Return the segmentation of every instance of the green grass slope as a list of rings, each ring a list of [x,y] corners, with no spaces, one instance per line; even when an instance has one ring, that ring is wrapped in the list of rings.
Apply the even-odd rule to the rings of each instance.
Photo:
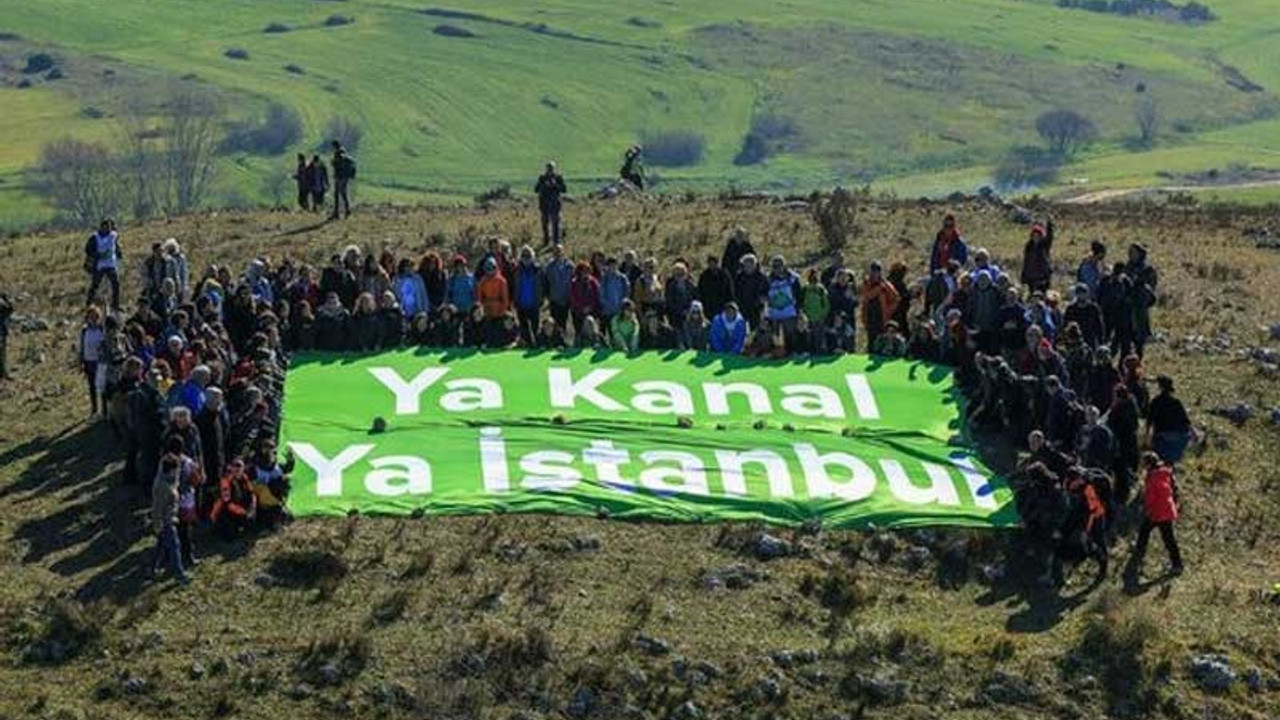
[[[1117,571],[1092,590],[1083,568],[1059,596],[1032,584],[1012,535],[952,532],[778,534],[796,547],[794,556],[763,562],[749,550],[758,527],[678,526],[550,517],[313,520],[246,544],[201,543],[204,559],[189,589],[143,580],[151,546],[141,502],[118,484],[122,465],[107,428],[83,421],[89,411],[71,358],[83,287],[79,233],[0,240],[0,288],[16,296],[20,315],[47,320],[47,329],[15,333],[9,345],[16,378],[0,391],[0,718],[409,718],[736,719],[935,718],[1039,720],[1079,718],[1264,720],[1280,713],[1280,607],[1270,589],[1280,578],[1277,430],[1262,414],[1237,427],[1208,411],[1239,399],[1262,409],[1280,406],[1280,381],[1240,355],[1247,347],[1274,345],[1263,326],[1280,320],[1280,268],[1273,250],[1258,249],[1244,231],[1274,220],[1257,213],[1190,212],[1136,205],[1116,208],[1059,207],[1057,257],[1064,272],[1100,236],[1116,248],[1144,241],[1161,272],[1161,297],[1153,321],[1165,340],[1150,346],[1148,373],[1171,373],[1208,442],[1183,465],[1180,534],[1189,573],[1125,593]],[[513,203],[467,209],[367,209],[344,223],[317,224],[302,214],[219,212],[125,228],[124,244],[134,262],[152,241],[178,236],[196,269],[215,262],[239,268],[258,253],[322,262],[333,249],[352,243],[410,253],[475,247],[491,232],[525,243],[537,233],[533,207]],[[566,209],[570,251],[633,249],[666,262],[718,250],[727,232],[741,224],[760,247],[783,252],[800,266],[825,262],[811,220],[774,203],[671,200],[573,203]],[[1016,265],[1026,230],[989,205],[877,204],[861,213],[864,236],[846,252],[851,263],[904,261],[919,272],[942,213],[955,210],[972,242],[989,247],[1000,265]],[[1200,690],[1190,669],[1192,657],[1222,653],[1241,678],[1221,695]],[[1157,544],[1147,559],[1148,580],[1163,558]],[[1128,539],[1115,550],[1116,571],[1131,551]],[[1243,679],[1256,669],[1259,690]]]
[[[301,113],[311,136],[318,138],[331,115],[355,117],[365,126],[361,191],[369,198],[405,200],[431,195],[467,196],[502,182],[523,190],[544,160],[556,157],[581,188],[613,174],[622,148],[647,131],[690,130],[706,136],[706,155],[697,166],[660,171],[669,188],[755,187],[803,191],[837,182],[872,182],[908,193],[974,189],[1008,146],[1035,142],[1034,116],[1056,106],[1074,107],[1097,121],[1103,140],[1062,177],[1095,187],[1153,184],[1169,153],[1201,170],[1237,163],[1266,165],[1278,151],[1273,118],[1280,107],[1280,61],[1273,40],[1280,22],[1263,2],[1219,0],[1210,4],[1221,20],[1198,26],[1061,9],[1048,0],[822,0],[603,4],[574,0],[482,0],[455,6],[410,0],[168,0],[162,6],[148,0],[14,2],[0,18],[0,29],[23,39],[0,42],[0,95],[14,111],[0,116],[0,133],[12,140],[0,154],[0,209],[20,218],[42,214],[21,189],[21,171],[34,160],[42,143],[65,134],[103,136],[111,117],[90,121],[79,114],[84,106],[111,107],[122,94],[93,81],[102,66],[124,76],[196,77],[228,92],[234,115],[251,115],[268,101],[283,102]],[[263,201],[262,178],[287,171],[287,157],[228,157],[217,202]],[[738,168],[733,162],[754,115],[789,117],[797,130],[778,154],[762,165]],[[1129,152],[1139,82],[1161,106],[1162,132],[1156,152]],[[72,66],[68,79],[17,90],[23,56],[45,46]],[[432,31],[442,23],[466,29],[475,37],[445,37]],[[1248,93],[1227,82],[1240,76],[1263,89]],[[355,21],[329,28],[324,20],[337,13]],[[247,61],[226,58],[229,47],[247,50]],[[269,23],[284,23],[291,32],[264,33]]]

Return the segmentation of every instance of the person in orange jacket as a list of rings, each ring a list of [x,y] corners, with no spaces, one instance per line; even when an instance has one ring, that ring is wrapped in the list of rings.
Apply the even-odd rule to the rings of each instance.
[[[491,338],[495,337],[505,318],[512,309],[512,302],[507,280],[499,270],[498,264],[492,257],[484,260],[483,275],[476,287],[476,298],[483,311],[484,325],[481,333],[485,346],[492,346]]]
[[[1172,467],[1164,462],[1154,452],[1146,452],[1143,457],[1143,464],[1146,469],[1143,497],[1144,518],[1129,562],[1128,575],[1130,580],[1136,580],[1140,571],[1152,529],[1160,531],[1161,538],[1170,558],[1169,574],[1181,575],[1184,569],[1181,555],[1174,531],[1174,525],[1178,518],[1178,490]]]
[[[216,529],[223,538],[228,540],[232,539],[249,528],[257,516],[257,497],[254,491],[253,484],[246,472],[245,465],[240,458],[232,460],[220,482],[219,496],[213,507],[210,518]]]
[[[870,265],[868,274],[860,290],[860,301],[863,323],[868,335],[868,348],[872,347],[885,330],[888,323],[893,317],[900,299],[898,291],[883,276],[883,269],[880,261],[873,261]]]

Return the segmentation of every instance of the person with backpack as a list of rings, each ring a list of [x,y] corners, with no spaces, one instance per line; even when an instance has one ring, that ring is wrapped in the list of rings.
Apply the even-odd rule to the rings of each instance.
[[[332,142],[333,152],[332,164],[334,171],[334,189],[335,193],[333,210],[330,219],[335,220],[340,218],[340,208],[345,211],[344,217],[349,217],[351,213],[349,194],[349,184],[356,178],[357,172],[356,162],[346,151],[338,139]]]
[[[103,279],[107,280],[111,289],[111,310],[120,310],[120,283],[118,271],[118,265],[123,256],[116,227],[114,221],[108,218],[102,221],[98,230],[88,238],[84,247],[85,270],[92,276],[86,299],[86,306],[93,305]]]
[[[325,199],[330,183],[328,170],[318,154],[314,154],[308,167],[309,188],[313,211],[320,212],[326,205]]]
[[[1169,574],[1176,576],[1181,575],[1184,570],[1182,558],[1174,530],[1174,525],[1179,515],[1178,490],[1172,467],[1164,462],[1155,453],[1149,452],[1143,455],[1143,464],[1146,470],[1143,492],[1143,503],[1144,517],[1126,572],[1126,580],[1135,584],[1139,576],[1152,529],[1158,530],[1170,559]]]

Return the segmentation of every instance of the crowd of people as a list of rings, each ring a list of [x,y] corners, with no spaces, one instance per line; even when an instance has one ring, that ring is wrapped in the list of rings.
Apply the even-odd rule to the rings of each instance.
[[[240,273],[215,265],[195,277],[177,240],[155,244],[141,264],[141,293],[127,313],[119,308],[120,235],[107,220],[85,245],[90,290],[79,347],[90,404],[126,442],[126,481],[152,493],[159,564],[168,564],[180,578],[195,561],[193,529],[205,523],[226,538],[286,521],[291,457],[278,458],[276,442],[284,374],[291,354],[298,351],[365,352],[410,346],[549,349],[584,348],[627,352],[683,350],[773,358],[865,352],[953,366],[973,429],[1023,450],[1015,484],[1061,492],[1078,501],[1089,531],[1102,524],[1113,532],[1095,536],[1108,543],[1142,473],[1145,514],[1135,552],[1144,552],[1149,532],[1159,530],[1177,573],[1183,568],[1174,532],[1176,493],[1173,471],[1195,433],[1169,377],[1158,377],[1153,398],[1142,368],[1159,277],[1142,245],[1131,245],[1123,262],[1108,263],[1106,246],[1096,241],[1061,294],[1054,289],[1054,222],[1032,225],[1017,274],[1000,269],[985,248],[970,248],[954,216],[947,215],[932,245],[927,275],[911,278],[906,264],[871,262],[856,271],[837,256],[822,267],[796,270],[779,254],[762,261],[746,230],[734,230],[719,253],[664,262],[626,250],[613,256],[596,250],[573,260],[548,221],[543,253],[493,237],[479,258],[428,252],[419,258],[345,247],[321,267],[263,256],[250,261]],[[97,305],[104,278],[110,286],[108,310]],[[555,183],[553,165],[539,182]]]

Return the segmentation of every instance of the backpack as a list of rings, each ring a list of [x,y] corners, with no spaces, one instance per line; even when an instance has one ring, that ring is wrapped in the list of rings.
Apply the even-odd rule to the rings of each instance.
[[[357,165],[354,159],[348,155],[344,155],[340,160],[340,165],[336,170],[344,179],[355,179],[357,175]]]

